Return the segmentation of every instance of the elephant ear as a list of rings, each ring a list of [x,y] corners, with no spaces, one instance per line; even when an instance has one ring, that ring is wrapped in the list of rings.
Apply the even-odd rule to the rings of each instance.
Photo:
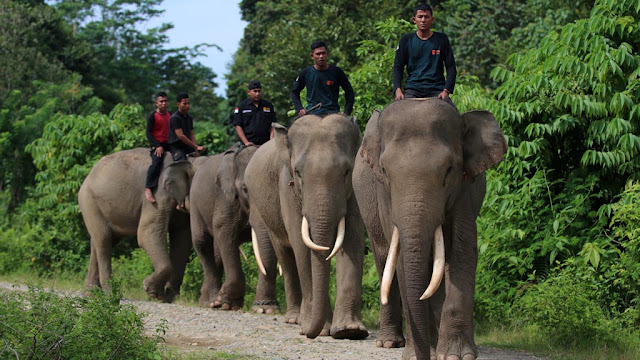
[[[179,203],[184,203],[188,196],[191,182],[194,172],[192,164],[188,161],[171,162],[164,168],[163,172],[164,174],[162,182],[162,187]]]
[[[218,168],[216,175],[216,183],[223,193],[226,198],[230,199],[234,198],[236,193],[235,184],[236,169],[235,166],[235,158],[237,154],[238,150],[234,148],[233,150],[229,150],[224,153],[223,158]]]
[[[291,152],[290,145],[288,137],[288,129],[285,127],[277,123],[272,123],[272,128],[274,128],[274,137],[272,140],[274,143],[275,150],[277,155],[280,162],[287,167],[292,177],[293,175],[293,171],[291,167],[290,160]]]
[[[506,142],[502,131],[493,115],[487,111],[471,111],[465,113],[461,116],[465,126],[463,152],[464,150],[464,170],[467,176],[473,178],[479,175],[500,162],[507,150]]]
[[[369,164],[378,179],[381,180],[382,176],[379,165],[379,161],[381,149],[379,130],[379,121],[380,111],[376,109],[373,112],[371,117],[367,123],[365,130],[365,134],[362,143],[360,154],[365,162]]]

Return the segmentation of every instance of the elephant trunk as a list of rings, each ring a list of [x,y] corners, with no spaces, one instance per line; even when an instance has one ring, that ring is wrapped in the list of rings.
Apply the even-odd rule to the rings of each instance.
[[[444,251],[441,222],[436,217],[433,223],[428,222],[422,226],[407,225],[407,223],[399,223],[398,227],[400,247],[399,254],[400,254],[398,271],[401,289],[403,296],[403,308],[406,304],[408,316],[412,319],[409,323],[416,351],[417,358],[429,358],[430,336],[429,325],[433,315],[430,310],[428,301],[423,301],[425,294],[425,287],[428,282],[427,295],[432,296],[438,289],[444,273]],[[429,214],[422,211],[422,215],[404,218],[415,221],[420,217],[424,224],[424,219],[430,219]],[[424,349],[428,349],[426,354],[420,354]],[[433,254],[433,249],[440,253],[439,255]],[[435,264],[431,262],[433,255]]]
[[[330,314],[329,287],[331,264],[325,251],[311,251],[311,258],[312,282],[312,302],[311,323],[306,335],[309,338],[315,338],[321,333],[324,327],[328,314]],[[340,222],[341,226],[337,224],[337,220],[325,215],[318,217],[313,217],[314,221],[311,225],[311,234],[316,244],[326,245],[327,251],[334,241],[336,233],[341,233],[341,228],[344,233],[344,216]]]
[[[326,260],[321,253],[313,252],[311,255],[312,279],[313,288],[312,293],[312,310],[310,327],[306,335],[309,338],[315,338],[320,334],[324,327],[326,319],[326,314],[330,312],[329,289],[329,282],[331,262]]]

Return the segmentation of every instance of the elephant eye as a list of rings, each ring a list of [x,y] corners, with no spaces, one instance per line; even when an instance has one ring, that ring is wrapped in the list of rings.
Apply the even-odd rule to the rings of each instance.
[[[350,169],[347,169],[344,176],[347,177],[348,177],[348,176],[350,173]]]
[[[297,169],[295,169],[295,174],[297,177],[301,177],[300,171]]]

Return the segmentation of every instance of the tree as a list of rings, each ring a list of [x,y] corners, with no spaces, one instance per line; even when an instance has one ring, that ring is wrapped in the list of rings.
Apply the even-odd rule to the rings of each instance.
[[[198,62],[193,63],[193,59],[203,54],[200,50],[205,47],[218,47],[213,44],[199,44],[191,48],[167,49],[168,37],[165,33],[174,26],[168,23],[144,32],[138,30],[140,24],[162,13],[158,7],[163,0],[56,0],[55,7],[73,27],[77,37],[90,44],[93,50],[89,69],[80,72],[83,76],[83,83],[92,87],[96,95],[104,101],[103,112],[108,113],[117,103],[142,104],[149,110],[153,109],[153,95],[161,90],[170,91],[174,96],[179,92],[187,92],[202,103],[203,107],[193,107],[198,119],[217,119],[217,115],[213,110],[221,98],[214,94],[214,89],[218,86],[215,73]]]
[[[480,222],[480,267],[507,281],[501,287],[487,288],[488,296],[515,296],[516,283],[540,280],[555,268],[577,262],[591,269],[584,270],[597,278],[598,262],[606,260],[613,265],[624,256],[624,245],[610,235],[613,230],[610,220],[615,214],[615,205],[629,181],[638,181],[640,155],[640,55],[633,50],[638,48],[640,6],[636,0],[598,0],[588,18],[565,25],[560,32],[550,32],[540,43],[539,47],[509,56],[506,66],[494,68],[492,78],[502,84],[491,99],[479,101],[475,104],[488,109],[495,114],[507,136],[510,148],[505,160],[491,176],[483,213]],[[611,298],[602,297],[602,306],[609,306]]]

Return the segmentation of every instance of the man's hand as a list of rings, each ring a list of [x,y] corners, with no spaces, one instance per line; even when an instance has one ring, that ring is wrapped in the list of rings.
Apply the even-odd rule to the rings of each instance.
[[[401,89],[402,88],[397,88],[395,92],[395,100],[402,100],[404,99],[404,95]]]
[[[161,146],[157,147],[156,147],[154,152],[157,157],[162,157],[164,152],[164,148]]]
[[[246,146],[254,146],[256,145],[252,142],[249,141],[244,144]]]
[[[449,99],[449,94],[448,90],[445,89],[436,97],[443,100],[445,100]]]
[[[306,109],[305,110],[304,108],[300,110],[298,114],[298,117],[301,117],[307,114]]]

